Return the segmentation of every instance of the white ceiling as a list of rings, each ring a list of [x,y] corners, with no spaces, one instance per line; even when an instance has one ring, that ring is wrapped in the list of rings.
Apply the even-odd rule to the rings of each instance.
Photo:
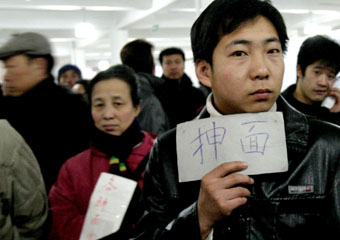
[[[190,52],[190,40],[189,35],[190,29],[199,12],[213,0],[0,0],[0,44],[4,42],[12,33],[28,31],[40,32],[52,40],[56,56],[66,61],[70,59],[72,49],[81,49],[87,62],[103,59],[112,59],[112,42],[115,37],[112,32],[116,33],[117,30],[124,31],[129,40],[136,38],[145,38],[155,45],[155,56],[163,47],[176,46],[183,48],[186,52]],[[340,0],[272,0],[273,4],[282,12],[288,28],[290,37],[304,36],[303,28],[308,24],[315,23],[330,27],[334,30],[340,29]],[[99,34],[94,40],[75,39],[74,34],[74,29],[77,24],[84,21],[92,23]]]

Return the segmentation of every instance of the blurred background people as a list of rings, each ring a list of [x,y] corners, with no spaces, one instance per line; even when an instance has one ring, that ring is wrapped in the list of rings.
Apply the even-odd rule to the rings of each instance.
[[[3,95],[0,106],[0,113],[23,137],[33,151],[39,163],[47,191],[47,193],[56,179],[59,169],[66,159],[87,148],[89,143],[88,128],[90,124],[90,114],[88,113],[87,104],[83,101],[82,97],[75,94],[61,86],[55,84],[51,71],[54,63],[49,42],[43,35],[31,32],[16,34],[0,47],[0,58],[3,62],[6,70],[2,87]]]
[[[81,70],[75,65],[70,64],[66,64],[59,69],[58,74],[58,82],[61,86],[62,85],[72,88],[75,84],[76,82],[82,78]]]
[[[81,79],[82,80],[77,80],[75,84],[73,85],[72,89],[71,89],[73,93],[80,94],[83,98],[86,103],[90,102],[88,100],[88,89],[90,82],[91,81],[87,80]]]
[[[143,210],[140,206],[138,194],[143,185],[144,168],[148,160],[148,155],[153,145],[155,136],[141,130],[137,117],[140,111],[140,105],[135,75],[133,70],[127,66],[117,65],[108,70],[98,73],[90,83],[89,94],[92,116],[94,124],[91,147],[68,160],[61,169],[57,181],[53,186],[49,195],[53,221],[50,239],[79,239],[91,195],[101,172],[108,172],[134,180],[138,182],[135,200],[131,202],[132,207],[126,216],[120,230],[113,236],[120,240],[128,238],[132,228]]]
[[[87,94],[88,89],[90,81],[88,80],[81,79],[76,81],[72,88],[72,92],[79,94]]]
[[[159,100],[155,95],[164,80],[161,79],[154,76],[155,66],[152,53],[153,48],[152,44],[142,39],[137,39],[126,44],[121,50],[120,55],[122,63],[132,68],[137,74],[137,81],[138,81],[141,100],[141,110],[138,118],[142,129],[155,134],[160,134],[169,129],[169,120]]]
[[[164,110],[168,116],[171,128],[176,127],[177,124],[191,120],[196,117],[200,108],[205,105],[206,98],[205,97],[201,90],[193,86],[191,79],[185,74],[184,70],[185,56],[183,50],[173,47],[162,50],[159,56],[159,61],[162,67],[163,71],[162,77],[165,81],[160,90],[157,94],[162,104]]]
[[[340,69],[340,47],[338,43],[327,37],[319,35],[306,39],[302,44],[298,53],[297,66],[297,82],[286,89],[282,94],[289,103],[295,108],[303,113],[340,125],[340,89],[332,88],[332,86]],[[329,95],[335,97],[336,103],[334,107],[330,110],[321,106],[323,100]]]
[[[0,122],[0,239],[20,239],[24,240],[39,239],[46,239],[44,234],[48,211],[46,191],[38,163],[33,153],[27,144],[14,128],[12,128],[6,120],[2,119]]]

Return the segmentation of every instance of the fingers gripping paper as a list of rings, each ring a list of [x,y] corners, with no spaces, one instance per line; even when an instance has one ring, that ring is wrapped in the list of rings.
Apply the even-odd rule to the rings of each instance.
[[[137,184],[135,181],[122,177],[108,173],[102,172],[97,182],[94,190],[91,196],[89,206],[87,211],[80,238],[82,240],[93,240],[101,238],[119,230],[120,227],[132,197]]]
[[[286,143],[283,116],[281,112],[267,112],[265,113],[250,113],[230,115],[205,119],[182,123],[177,126],[177,155],[179,178],[180,182],[199,180],[207,173],[222,163],[233,161],[244,161],[248,163],[248,168],[241,173],[250,175],[279,172],[283,172],[288,170],[288,164]]]

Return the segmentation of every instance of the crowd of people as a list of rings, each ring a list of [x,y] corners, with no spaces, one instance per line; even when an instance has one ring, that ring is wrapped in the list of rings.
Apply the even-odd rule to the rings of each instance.
[[[118,231],[109,234],[105,239],[133,240],[168,239],[297,239],[314,238],[337,239],[340,232],[340,89],[332,87],[340,70],[340,44],[324,35],[309,37],[303,42],[297,57],[297,82],[281,93],[284,70],[284,57],[289,39],[284,21],[278,10],[266,0],[214,0],[199,16],[191,28],[191,43],[197,77],[201,87],[195,87],[184,69],[185,55],[180,48],[170,47],[160,51],[159,60],[164,75],[155,77],[154,46],[142,38],[127,43],[120,51],[121,63],[100,72],[91,80],[83,79],[81,71],[76,65],[66,64],[59,69],[56,81],[51,73],[54,63],[50,44],[44,35],[31,32],[16,34],[0,47],[0,58],[6,70],[0,92],[0,239],[40,239],[71,240],[80,238],[91,203],[91,198],[103,172],[135,181],[137,186],[133,193]],[[229,159],[203,174],[200,180],[184,182],[179,179],[178,124],[245,113],[259,113],[264,112],[282,112],[288,165],[287,171],[248,175],[242,172],[250,166],[240,155],[238,159]],[[327,109],[321,104],[329,95],[335,99],[335,105]],[[99,203],[105,206],[110,203],[101,199]],[[93,232],[87,239],[98,239]],[[113,210],[122,206],[108,206]]]

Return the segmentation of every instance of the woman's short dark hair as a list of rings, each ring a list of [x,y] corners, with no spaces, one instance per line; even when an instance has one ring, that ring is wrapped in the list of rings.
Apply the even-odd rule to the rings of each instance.
[[[324,64],[328,67],[331,67],[334,71],[335,76],[339,72],[340,68],[340,47],[338,43],[331,39],[325,36],[318,35],[308,38],[303,42],[300,48],[298,55],[297,63],[300,67],[303,76],[305,75],[305,71],[308,66],[318,61],[322,62]]]
[[[211,64],[212,64],[212,55],[215,48],[222,37],[233,32],[234,31],[243,24],[259,16],[262,16],[268,19],[274,26],[278,34],[283,52],[286,53],[288,37],[284,21],[281,15],[277,9],[271,5],[270,1],[262,0],[214,0],[202,13],[192,26],[191,31],[191,44],[194,58],[194,62],[199,59],[204,60]]]
[[[120,65],[117,65],[113,66],[106,70],[98,73],[90,82],[88,89],[89,97],[89,101],[91,104],[92,93],[95,85],[99,82],[112,79],[117,78],[123,81],[129,85],[130,89],[130,93],[133,104],[135,107],[140,104],[140,99],[138,95],[138,85],[136,77],[136,75],[133,69],[128,66],[119,64]]]

